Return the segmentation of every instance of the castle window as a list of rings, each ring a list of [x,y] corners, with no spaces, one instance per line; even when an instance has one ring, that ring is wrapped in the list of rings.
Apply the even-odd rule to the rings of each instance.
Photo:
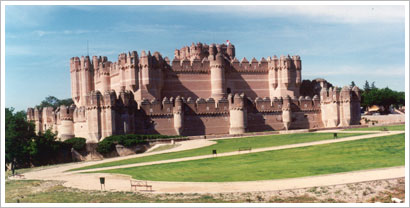
[[[209,111],[209,107],[207,105],[206,110]]]
[[[153,111],[152,107],[150,110],[151,114]]]
[[[227,94],[230,94],[231,92],[231,88],[227,88]]]

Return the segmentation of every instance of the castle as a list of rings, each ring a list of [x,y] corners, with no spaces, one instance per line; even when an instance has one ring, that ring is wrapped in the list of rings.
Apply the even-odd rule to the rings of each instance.
[[[70,59],[71,88],[72,98],[75,104],[71,106],[61,106],[55,110],[49,106],[43,109],[31,108],[27,110],[28,120],[34,121],[37,133],[50,128],[63,140],[74,136],[87,138],[87,142],[98,142],[108,136],[116,134],[131,134],[201,135],[218,134],[241,134],[245,132],[308,128],[318,128],[344,126],[360,123],[360,95],[358,87],[329,88],[323,87],[320,92],[320,96],[308,97],[299,96],[301,81],[301,61],[299,56],[284,56],[263,58],[259,61],[254,58],[249,61],[244,57],[240,62],[235,56],[235,46],[231,44],[206,44],[198,43],[175,51],[175,58],[171,61],[157,52],[153,53],[142,51],[140,55],[135,51],[119,54],[117,62],[109,62],[106,57],[75,57]]]

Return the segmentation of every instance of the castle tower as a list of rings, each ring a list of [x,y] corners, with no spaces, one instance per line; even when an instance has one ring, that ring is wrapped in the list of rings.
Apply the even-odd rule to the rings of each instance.
[[[92,142],[96,143],[100,141],[102,135],[101,134],[102,127],[101,124],[101,104],[102,96],[100,92],[98,91],[92,91],[89,97],[87,105],[87,119],[88,125],[89,141]]]
[[[101,87],[100,89],[103,93],[111,90],[111,81],[110,72],[111,62],[102,62],[101,64],[100,62],[99,71],[100,77]]]
[[[208,60],[209,58],[210,63],[211,83],[211,93],[212,91],[211,97],[215,99],[215,100],[219,100],[224,97],[225,97],[225,75],[224,64],[224,60],[221,49],[221,47],[219,44],[216,48],[214,44],[210,46],[210,54]]]
[[[127,88],[128,89],[132,91],[136,91],[138,89],[139,85],[138,81],[138,77],[139,67],[138,69],[139,59],[138,54],[136,51],[132,51],[132,52],[128,54],[127,61],[129,63],[128,67],[129,66],[127,75],[128,79],[128,82],[126,82]]]
[[[230,125],[229,134],[242,134],[246,132],[246,122],[247,124],[246,118],[245,97],[244,95],[240,95],[236,93],[232,100],[232,95],[230,94],[228,98],[230,107]]]
[[[235,57],[235,48],[233,44],[228,44],[227,49],[227,55],[228,55],[230,60],[233,60]]]
[[[71,84],[71,88],[72,98],[74,102],[77,106],[84,106],[86,103],[86,97],[94,88],[94,71],[89,56],[81,57],[81,59],[78,57],[74,57],[70,59],[70,66]]]
[[[116,122],[115,124],[116,118],[115,108],[116,104],[116,95],[115,91],[111,90],[113,91],[108,91],[104,92],[103,99],[103,104],[101,108],[101,123],[102,129],[101,134],[102,138],[100,139],[103,139],[116,133]]]
[[[276,56],[268,59],[268,66],[269,70],[268,74],[269,86],[270,97],[283,97],[288,95],[291,97],[299,97],[299,92],[301,81],[301,62],[299,56],[294,56],[293,60],[289,57],[281,56],[279,61]]]
[[[74,132],[73,113],[75,109],[75,106],[68,107],[64,105],[61,105],[60,108],[60,124],[58,127],[58,137],[62,139],[63,141],[70,138],[74,137]]]
[[[299,96],[299,90],[301,83],[301,63],[300,56],[292,56],[293,65],[295,69],[296,75],[296,77],[295,86],[298,93],[294,96]]]
[[[79,57],[74,57],[70,59],[70,66],[71,86],[71,96],[73,100],[76,105],[80,105],[81,88],[80,84],[81,80],[80,74],[81,68],[81,63]]]
[[[81,106],[85,105],[86,103],[86,96],[94,89],[94,85],[93,81],[94,79],[93,74],[94,74],[91,62],[89,56],[85,56],[87,57],[81,57],[81,63],[80,61],[81,67],[81,77],[80,81],[81,89]]]
[[[321,97],[321,106],[322,120],[325,128],[326,127],[336,127],[339,125],[340,119],[340,106],[339,108],[340,102],[339,104],[340,93],[337,89],[337,87],[332,88],[332,87],[327,90],[326,88],[322,88],[320,93]]]
[[[150,75],[149,66],[150,68],[149,56],[150,54],[147,55],[145,51],[142,51],[140,61],[140,68],[141,72],[142,84],[143,84],[145,88],[149,88],[151,83],[150,82]]]
[[[291,114],[291,100],[290,96],[286,96],[283,98],[282,111],[282,120],[286,131],[290,129],[292,119]]]
[[[351,105],[351,89],[347,86],[346,86],[342,88],[340,95],[340,104],[341,108],[340,111],[341,116],[340,121],[341,126],[349,126],[351,123],[351,110],[352,112]]]
[[[351,123],[352,125],[356,125],[360,124],[361,116],[360,102],[361,100],[360,89],[356,86],[355,85],[352,89],[351,96]]]
[[[175,107],[173,108],[174,124],[174,128],[176,132],[177,135],[182,135],[184,127],[184,117],[183,104],[183,100],[178,96],[175,100]]]

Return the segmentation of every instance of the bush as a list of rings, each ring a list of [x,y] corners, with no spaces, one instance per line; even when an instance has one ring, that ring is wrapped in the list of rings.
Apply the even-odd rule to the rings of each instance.
[[[73,137],[75,138],[71,138],[64,141],[64,143],[69,144],[73,147],[71,148],[73,148],[78,151],[81,151],[85,149],[86,141],[86,139],[81,137]]]
[[[99,142],[96,150],[100,153],[102,154],[106,154],[112,151],[114,151],[115,147],[116,144],[120,144],[126,147],[131,147],[140,144],[146,143],[151,140],[153,140],[171,138],[177,137],[178,136],[157,135],[144,135],[128,134],[126,135],[114,135],[107,137],[103,140]]]

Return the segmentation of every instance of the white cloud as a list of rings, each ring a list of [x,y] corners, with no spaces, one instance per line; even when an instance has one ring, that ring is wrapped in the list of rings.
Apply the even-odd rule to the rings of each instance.
[[[376,67],[366,66],[368,67],[360,66],[349,66],[345,65],[345,66],[332,67],[328,69],[321,68],[315,69],[311,66],[309,71],[307,71],[303,72],[303,75],[312,77],[313,76],[321,76],[319,77],[328,76],[346,75],[361,76],[366,77],[369,76],[380,76],[387,77],[385,76],[391,77],[404,76],[405,74],[405,70],[404,66],[398,66],[390,67],[392,66],[380,67]]]
[[[374,22],[381,23],[404,22],[405,14],[405,10],[404,6],[365,6],[361,5],[355,6],[347,6],[343,5],[337,6],[319,6],[313,5],[281,6],[235,6],[192,6],[174,7],[160,8],[164,10],[173,10],[189,12],[218,13],[223,13],[227,15],[234,15],[250,17],[299,17],[308,18],[312,20],[322,22],[345,23],[365,23]]]
[[[38,35],[36,36],[42,37],[48,35],[78,35],[87,33],[98,32],[98,31],[83,30],[79,29],[81,30],[69,30],[57,31],[53,31],[37,30],[33,31],[33,34]]]

